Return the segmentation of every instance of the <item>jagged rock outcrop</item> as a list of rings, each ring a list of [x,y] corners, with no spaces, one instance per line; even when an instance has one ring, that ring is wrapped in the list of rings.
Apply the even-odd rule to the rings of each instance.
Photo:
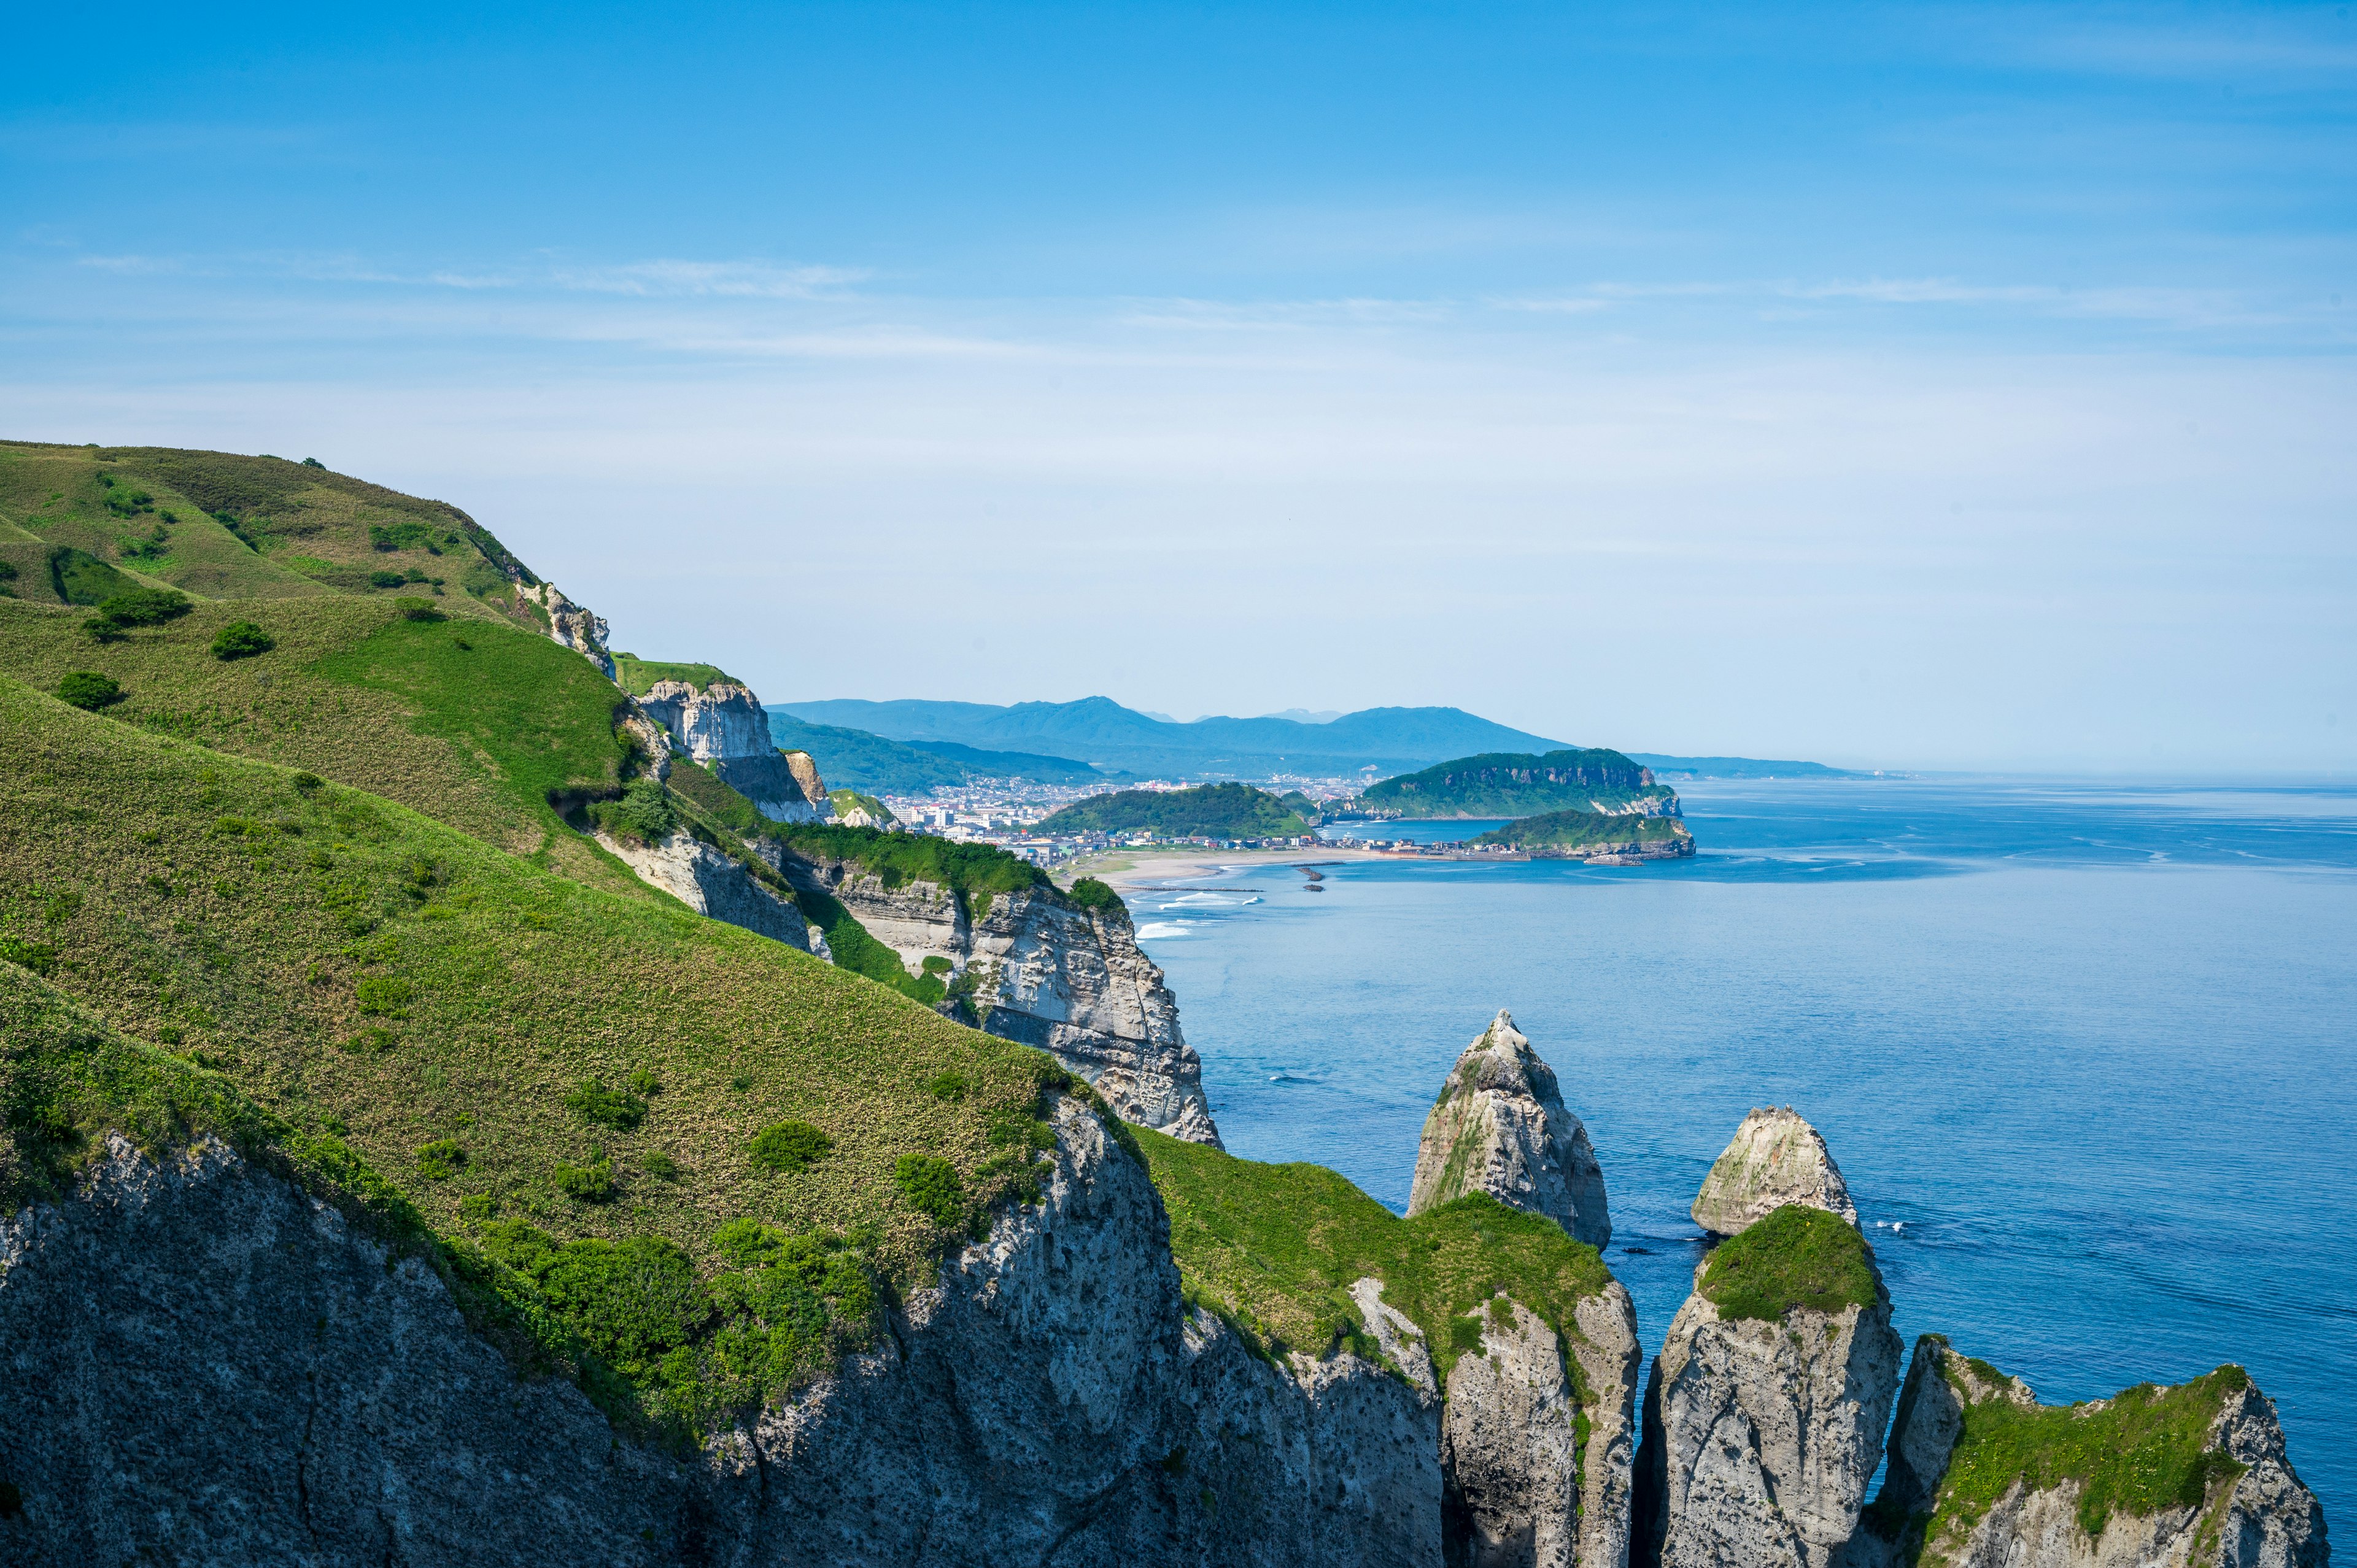
[[[1786,1204],[1803,1204],[1835,1213],[1855,1227],[1858,1218],[1844,1180],[1821,1134],[1790,1107],[1750,1110],[1712,1167],[1691,1207],[1692,1219],[1704,1229],[1722,1236],[1733,1236]]]
[[[703,688],[674,679],[656,682],[637,704],[665,729],[675,746],[748,799],[764,815],[780,822],[823,822],[832,816],[827,792],[811,758],[804,752],[782,753],[774,745],[767,714],[751,690],[733,682],[716,681]]]
[[[1879,1464],[1903,1347],[1890,1326],[1890,1301],[1876,1273],[1871,1303],[1830,1313],[1796,1304],[1774,1317],[1725,1316],[1703,1290],[1708,1260],[1696,1273],[1696,1287],[1672,1323],[1648,1383],[1644,1438],[1636,1465],[1632,1563],[1654,1568],[1827,1568],[1856,1530],[1868,1484]]]
[[[1892,1434],[1884,1488],[1835,1562],[1838,1568],[2323,1568],[2330,1556],[2321,1507],[2289,1466],[2276,1409],[2236,1367],[2178,1389],[2142,1389],[2064,1412],[2040,1407],[2029,1384],[1956,1353],[1943,1336],[1925,1334],[1917,1342]],[[2103,1420],[2115,1403],[2134,1399],[2140,1403],[2183,1404],[2178,1419],[2204,1418],[2197,1471],[2188,1468],[2199,1498],[2176,1497],[2150,1514],[2115,1508],[2092,1536],[2082,1515],[2083,1482],[2069,1477],[2040,1487],[2020,1474],[1982,1511],[1943,1493],[1953,1457],[1967,1438],[1975,1410],[2052,1423]],[[2018,1438],[2006,1447],[2017,1462],[2029,1447]]]
[[[525,581],[519,565],[511,575],[520,596],[537,607],[545,618],[547,634],[554,640],[579,652],[597,665],[610,680],[615,674],[615,667],[608,645],[609,628],[606,620],[576,604],[547,582]]]
[[[1480,1350],[1458,1356],[1448,1378],[1440,1454],[1445,1485],[1444,1555],[1450,1568],[1570,1568],[1574,1564],[1621,1568],[1628,1559],[1635,1384],[1641,1362],[1633,1304],[1617,1281],[1577,1308],[1579,1337],[1564,1341],[1538,1316],[1501,1294],[1480,1316]]]
[[[1611,1229],[1604,1179],[1583,1122],[1565,1107],[1555,1075],[1503,1010],[1459,1057],[1424,1126],[1408,1210],[1411,1216],[1472,1191],[1485,1191],[1509,1206],[1554,1218],[1576,1239],[1601,1248],[1609,1242]]]
[[[116,1139],[80,1196],[0,1221],[0,1471],[15,1505],[0,1521],[0,1559],[35,1568],[80,1568],[95,1562],[753,1565],[1186,1564],[1200,1568],[1426,1568],[1441,1560],[1438,1411],[1426,1393],[1351,1354],[1270,1366],[1211,1316],[1187,1312],[1150,1181],[1086,1108],[1067,1098],[1053,1113],[1058,1143],[1042,1204],[1007,1212],[891,1316],[891,1333],[801,1395],[683,1457],[621,1438],[572,1383],[521,1372],[467,1326],[437,1275],[354,1232],[336,1210],[213,1144],[158,1165]]]
[[[670,893],[703,915],[749,929],[822,958],[831,958],[823,932],[812,926],[793,903],[759,881],[748,866],[681,828],[656,844],[598,831],[597,842],[632,869],[641,880]]]
[[[970,1016],[990,1034],[1044,1049],[1089,1080],[1124,1119],[1187,1140],[1218,1145],[1220,1141],[1201,1085],[1200,1059],[1181,1035],[1176,1003],[1158,969],[1137,945],[1130,918],[1119,905],[1088,908],[1049,888],[964,897],[928,881],[889,886],[857,863],[765,841],[756,848],[798,889],[839,899],[873,938],[894,950],[913,972],[931,956],[949,961],[952,988]]]

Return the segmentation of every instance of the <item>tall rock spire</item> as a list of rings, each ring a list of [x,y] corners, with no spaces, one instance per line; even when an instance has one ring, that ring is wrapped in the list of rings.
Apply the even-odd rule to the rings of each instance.
[[[1461,1054],[1425,1124],[1408,1211],[1412,1216],[1473,1191],[1486,1192],[1509,1206],[1553,1218],[1577,1240],[1602,1249],[1609,1240],[1611,1229],[1604,1179],[1584,1124],[1564,1105],[1555,1074],[1501,1009],[1485,1031]]]

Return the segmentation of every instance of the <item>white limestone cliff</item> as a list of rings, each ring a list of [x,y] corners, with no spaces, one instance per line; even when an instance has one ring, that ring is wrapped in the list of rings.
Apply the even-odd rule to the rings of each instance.
[[[1790,1107],[1750,1110],[1712,1167],[1691,1207],[1692,1219],[1706,1230],[1722,1236],[1733,1236],[1786,1204],[1803,1204],[1835,1213],[1855,1227],[1858,1219],[1846,1184],[1822,1135]]]
[[[1201,1086],[1200,1058],[1182,1037],[1176,1002],[1158,969],[1138,946],[1125,908],[1089,908],[1049,888],[987,895],[970,901],[930,881],[888,886],[856,862],[767,841],[755,847],[798,889],[837,898],[874,939],[893,950],[912,973],[930,957],[944,960],[964,1015],[991,1035],[1041,1047],[1089,1080],[1124,1119],[1180,1138],[1219,1146],[1219,1136]]]
[[[805,752],[781,753],[773,743],[768,715],[750,689],[733,682],[718,681],[702,688],[675,679],[656,682],[637,705],[664,728],[680,751],[711,770],[752,802],[765,815],[777,822],[829,821],[833,811],[814,764]]]
[[[1603,1175],[1582,1121],[1565,1107],[1555,1074],[1502,1010],[1459,1057],[1424,1125],[1408,1210],[1412,1216],[1473,1191],[1485,1191],[1507,1205],[1555,1219],[1576,1239],[1600,1248],[1609,1243],[1611,1227]]]
[[[545,629],[552,639],[586,656],[611,680],[616,673],[608,644],[609,630],[607,621],[572,601],[550,583],[514,578],[518,594],[536,607],[544,618]]]
[[[629,865],[642,881],[668,892],[702,915],[752,930],[822,958],[831,958],[823,932],[811,925],[795,904],[761,882],[747,865],[680,829],[655,844],[598,830],[595,836],[601,846]]]

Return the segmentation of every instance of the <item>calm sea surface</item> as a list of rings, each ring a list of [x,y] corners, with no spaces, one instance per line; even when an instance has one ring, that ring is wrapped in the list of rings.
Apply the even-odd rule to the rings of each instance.
[[[1747,1109],[1788,1102],[1822,1130],[1846,1177],[1908,1337],[1935,1329],[2064,1402],[2243,1362],[2280,1406],[2294,1463],[2335,1519],[2357,1500],[2357,1272],[2349,1228],[2357,1188],[2357,790],[1877,780],[1809,783],[1708,782],[1680,788],[1702,851],[1692,862],[1624,869],[1529,864],[1329,864],[1318,895],[1297,870],[1265,867],[1131,897],[1146,947],[1168,974],[1228,1148],[1247,1158],[1321,1162],[1404,1209],[1423,1119],[1453,1058],[1502,1006],[1555,1069],[1601,1156],[1616,1229],[1606,1260],[1634,1294],[1646,1349],[1656,1349],[1701,1254],[1687,1203]],[[1419,825],[1426,839],[1480,832],[1486,824]]]

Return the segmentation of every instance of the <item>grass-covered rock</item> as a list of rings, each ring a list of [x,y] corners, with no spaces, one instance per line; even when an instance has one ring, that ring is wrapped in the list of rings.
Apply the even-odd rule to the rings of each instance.
[[[1879,1286],[1869,1248],[1856,1227],[1818,1208],[1787,1204],[1715,1249],[1710,1254],[1696,1288],[1716,1307],[1722,1321],[1749,1318],[1775,1322],[1800,1306],[1828,1315],[1875,1305]]]

